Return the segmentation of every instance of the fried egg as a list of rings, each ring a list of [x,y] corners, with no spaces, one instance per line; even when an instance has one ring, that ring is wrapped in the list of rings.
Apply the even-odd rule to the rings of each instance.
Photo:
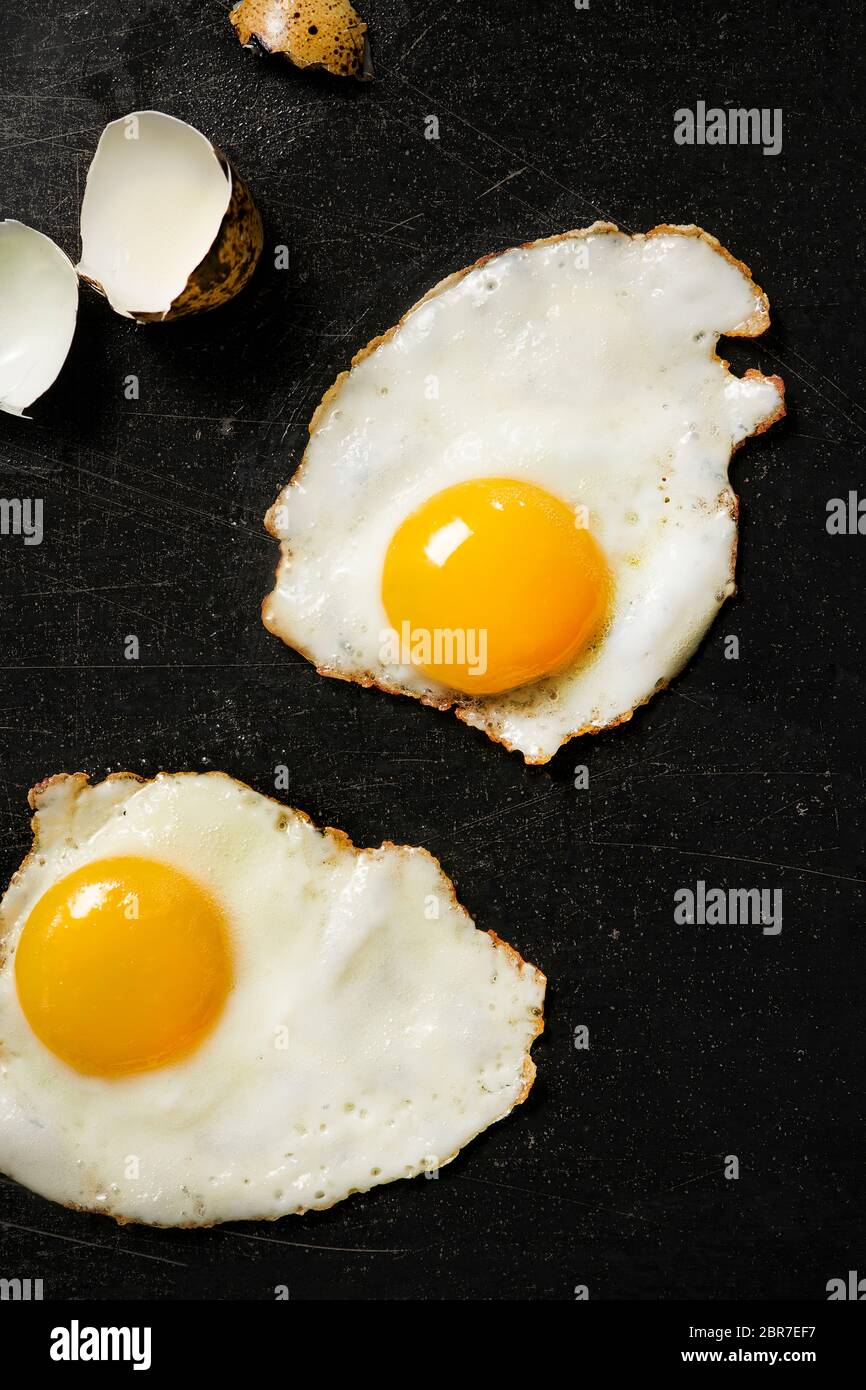
[[[467,1142],[526,1098],[536,1072],[529,1050],[542,1025],[544,977],[496,936],[476,929],[435,859],[424,850],[388,844],[365,850],[222,774],[161,774],[149,782],[123,772],[93,786],[83,774],[56,776],[33,790],[34,846],[0,904],[0,1170],[54,1201],[127,1219],[171,1227],[265,1218],[329,1207],[349,1194],[443,1166]]]
[[[751,370],[736,378],[714,351],[720,334],[755,337],[769,325],[768,301],[745,267],[700,228],[664,226],[635,237],[599,224],[487,258],[438,284],[392,329],[363,350],[327,393],[312,420],[304,460],[265,520],[282,549],[274,588],[263,604],[264,624],[326,674],[409,695],[457,715],[533,763],[545,763],[569,737],[621,723],[682,668],[734,586],[738,502],[728,482],[731,451],[784,413],[782,381]]]

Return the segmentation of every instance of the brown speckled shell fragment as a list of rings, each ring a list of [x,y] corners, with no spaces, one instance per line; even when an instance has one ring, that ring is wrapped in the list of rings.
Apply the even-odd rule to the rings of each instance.
[[[261,219],[249,190],[227,158],[215,148],[215,153],[232,184],[231,199],[211,249],[189,277],[186,287],[172,303],[167,313],[133,312],[133,318],[140,323],[171,320],[218,307],[234,297],[249,281],[259,260],[263,247],[263,229]]]
[[[366,32],[367,26],[347,0],[240,0],[228,15],[242,45],[249,45],[253,39],[267,52],[283,55],[298,68],[318,68],[338,76],[348,76],[368,81],[372,76]]]

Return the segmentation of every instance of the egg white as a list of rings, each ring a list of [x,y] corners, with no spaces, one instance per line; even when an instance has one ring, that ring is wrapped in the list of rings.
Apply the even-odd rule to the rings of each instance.
[[[265,625],[327,674],[414,696],[442,708],[455,705],[458,716],[533,762],[546,762],[570,736],[619,723],[681,669],[733,587],[738,505],[727,478],[731,451],[746,437],[784,413],[781,381],[752,371],[739,380],[714,353],[719,334],[755,336],[769,324],[766,298],[745,268],[699,228],[662,227],[644,236],[627,236],[606,223],[505,252],[446,279],[361,354],[330,389],[314,417],[304,461],[265,519],[282,546],[275,587],[262,606]],[[431,496],[458,482],[485,475],[527,479],[589,514],[589,526],[605,553],[615,584],[611,619],[601,644],[571,667],[519,690],[472,699],[438,684],[413,665],[391,665],[382,643],[388,624],[381,597],[382,568],[390,540],[403,520]]]
[[[423,850],[386,844],[375,850],[358,850],[338,831],[319,832],[302,813],[282,807],[222,774],[162,774],[149,783],[124,773],[93,786],[79,774],[52,778],[33,793],[35,844],[0,905],[0,1170],[54,1201],[157,1225],[197,1225],[325,1208],[354,1192],[441,1166],[472,1138],[526,1097],[536,1071],[528,1050],[542,1027],[543,976],[490,934],[476,930],[435,859]],[[18,1002],[14,977],[15,946],[30,911],[49,886],[84,863],[115,855],[138,855],[171,864],[204,885],[222,906],[229,925],[236,977],[226,1007],[212,1034],[187,1058],[154,1071],[112,1080],[80,1074],[53,1055],[33,1034]]]

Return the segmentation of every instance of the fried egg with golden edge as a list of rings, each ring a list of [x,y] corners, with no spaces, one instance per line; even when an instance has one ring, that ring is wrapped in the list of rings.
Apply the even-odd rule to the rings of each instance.
[[[734,587],[738,503],[727,478],[732,451],[784,414],[782,381],[751,369],[738,379],[715,351],[719,335],[756,337],[769,325],[768,301],[747,268],[698,227],[662,226],[645,235],[625,235],[609,224],[598,224],[491,256],[439,283],[389,331],[362,350],[325,396],[312,420],[303,463],[267,515],[266,526],[282,545],[275,586],[262,605],[265,625],[327,674],[455,709],[458,717],[536,764],[546,762],[568,738],[621,723],[682,668]]]
[[[424,850],[390,844],[360,851],[338,830],[319,831],[308,819],[222,774],[161,774],[149,782],[123,772],[92,786],[84,774],[55,776],[32,791],[34,845],[0,905],[0,1170],[42,1195],[70,1206],[161,1226],[195,1226],[240,1219],[268,1219],[330,1206],[354,1192],[437,1168],[526,1097],[535,1076],[530,1047],[543,1026],[544,976],[495,935],[476,929],[435,859]]]

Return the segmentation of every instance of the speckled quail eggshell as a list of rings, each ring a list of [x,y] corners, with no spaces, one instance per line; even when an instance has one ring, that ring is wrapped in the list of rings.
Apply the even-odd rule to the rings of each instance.
[[[347,0],[240,0],[230,11],[229,18],[242,44],[250,47],[254,39],[267,53],[282,55],[298,68],[324,70],[336,76],[349,76],[364,80],[372,79],[372,66],[366,34],[367,26]]]
[[[161,111],[135,111],[105,126],[88,172],[80,219],[82,248],[78,274],[107,298],[116,312],[142,323],[167,321],[216,308],[232,299],[250,280],[263,248],[263,226],[249,190],[225,155],[193,126]]]

